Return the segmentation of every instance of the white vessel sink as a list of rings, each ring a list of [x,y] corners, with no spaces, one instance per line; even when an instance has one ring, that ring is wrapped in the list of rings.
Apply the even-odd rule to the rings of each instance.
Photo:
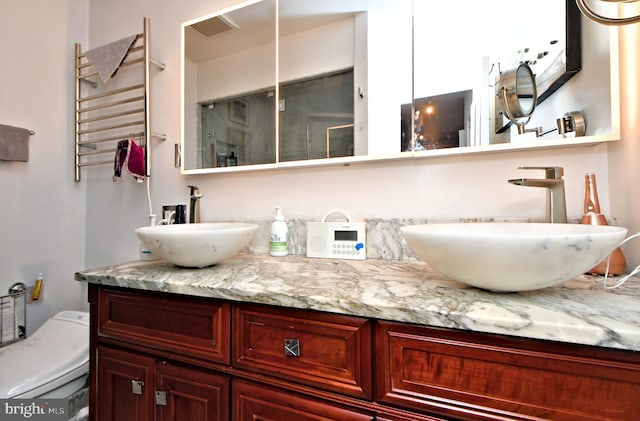
[[[564,282],[584,273],[603,260],[620,244],[627,234],[627,228],[573,224],[523,223],[452,223],[448,224],[430,224],[407,226],[400,228],[410,246],[416,254],[446,276],[475,287],[496,291],[508,292],[540,289]]]
[[[195,224],[184,224],[149,226],[138,228],[135,231],[141,241],[153,252],[154,256],[179,266],[188,267],[206,267],[217,263],[234,255],[247,246],[258,225],[243,223],[199,223]]]

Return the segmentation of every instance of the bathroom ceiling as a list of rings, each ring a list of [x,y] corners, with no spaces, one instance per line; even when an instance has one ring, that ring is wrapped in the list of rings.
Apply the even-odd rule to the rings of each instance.
[[[224,16],[235,28],[207,37],[198,31],[192,26],[187,27],[185,31],[185,40],[188,47],[185,51],[186,57],[193,62],[197,63],[231,54],[256,46],[256,38],[262,39],[266,43],[275,42],[275,1],[261,1],[249,7],[244,7],[224,14]],[[367,0],[306,0],[294,2],[281,2],[279,10],[279,33],[281,37],[305,31],[350,17],[355,12],[367,10]],[[216,15],[207,20],[214,23],[218,20]],[[243,31],[239,29],[252,28],[252,31]],[[331,13],[326,12],[329,5]]]

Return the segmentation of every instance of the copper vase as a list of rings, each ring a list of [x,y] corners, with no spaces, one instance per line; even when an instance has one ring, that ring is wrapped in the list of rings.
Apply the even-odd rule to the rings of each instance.
[[[595,174],[585,174],[585,189],[584,212],[581,222],[582,224],[601,225],[608,225],[607,221],[604,215],[600,213],[600,206],[597,191],[596,178]],[[611,253],[609,269],[608,275],[618,275],[624,273],[627,265],[625,257],[621,249],[618,247]],[[607,260],[606,258],[586,273],[604,275],[606,270]]]

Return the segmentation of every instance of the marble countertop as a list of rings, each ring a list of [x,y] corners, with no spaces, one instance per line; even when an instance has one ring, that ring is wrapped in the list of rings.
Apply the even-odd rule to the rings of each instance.
[[[597,346],[640,351],[640,281],[635,277],[617,290],[605,290],[599,277],[582,276],[558,286],[530,292],[512,293],[493,293],[473,288],[446,278],[421,261],[403,261],[371,259],[364,261],[313,259],[302,256],[272,257],[267,254],[249,254],[243,253],[210,268],[198,269],[180,268],[162,261],[150,262],[139,261],[78,272],[74,277],[78,281],[137,289],[232,300],[323,311],[417,324]]]

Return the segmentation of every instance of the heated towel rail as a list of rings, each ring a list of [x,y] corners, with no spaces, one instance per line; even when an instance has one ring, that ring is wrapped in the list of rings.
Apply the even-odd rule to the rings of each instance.
[[[117,71],[119,77],[110,79],[108,84],[102,84],[97,71],[81,51],[81,44],[75,43],[75,161],[75,182],[81,181],[81,168],[91,166],[109,164],[113,165],[117,141],[130,138],[135,138],[145,151],[146,177],[150,176],[151,160],[150,137],[155,136],[165,139],[164,135],[151,133],[150,110],[150,68],[152,64],[164,71],[165,65],[150,58],[150,25],[149,18],[144,17],[143,32],[137,35],[126,56]]]

